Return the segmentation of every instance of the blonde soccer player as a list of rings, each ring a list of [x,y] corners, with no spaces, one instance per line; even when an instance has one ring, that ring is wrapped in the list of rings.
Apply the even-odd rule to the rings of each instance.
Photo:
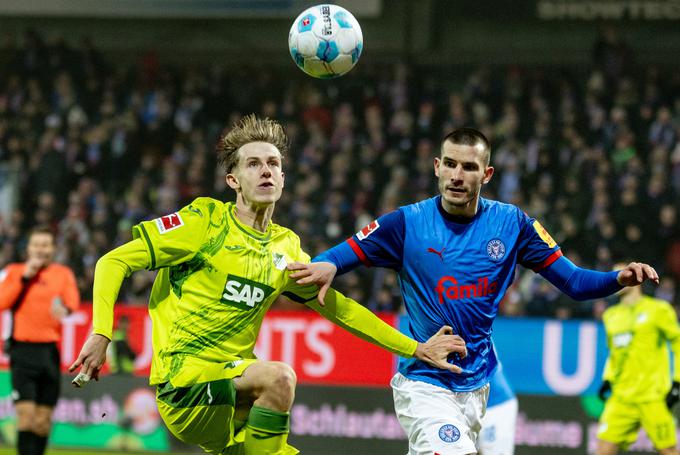
[[[248,116],[220,138],[217,148],[228,186],[237,193],[235,203],[200,197],[177,212],[133,227],[134,240],[106,254],[97,262],[93,295],[93,331],[70,371],[80,370],[76,385],[97,377],[106,357],[106,348],[112,336],[114,302],[124,278],[141,269],[159,270],[150,296],[149,310],[153,325],[153,355],[150,383],[156,386],[159,411],[168,428],[182,441],[201,446],[207,453],[257,455],[299,453],[287,441],[296,377],[291,367],[281,362],[259,361],[253,351],[264,315],[279,294],[313,308],[326,318],[360,337],[401,356],[414,357],[437,367],[460,372],[458,367],[447,362],[447,356],[453,352],[466,355],[465,342],[446,327],[425,343],[419,343],[386,324],[361,305],[335,291],[327,295],[323,305],[317,301],[318,287],[297,285],[286,269],[288,262],[308,262],[309,256],[300,248],[300,239],[290,230],[272,222],[275,205],[281,196],[284,184],[283,162],[287,141],[283,128],[275,121]]]

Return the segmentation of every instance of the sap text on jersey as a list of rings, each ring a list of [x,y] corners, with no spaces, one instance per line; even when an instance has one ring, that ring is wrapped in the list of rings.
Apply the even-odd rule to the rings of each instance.
[[[490,282],[488,277],[479,278],[476,283],[463,284],[459,284],[457,279],[452,276],[445,276],[440,278],[435,289],[438,295],[440,304],[444,304],[444,299],[455,300],[466,298],[485,297],[496,293],[498,289],[498,281]]]
[[[273,293],[274,289],[266,285],[234,275],[229,274],[227,278],[221,300],[222,302],[248,310],[255,307],[255,305],[261,303]]]

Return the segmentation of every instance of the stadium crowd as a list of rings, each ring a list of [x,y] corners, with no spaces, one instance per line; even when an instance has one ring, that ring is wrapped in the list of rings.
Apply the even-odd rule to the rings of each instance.
[[[203,68],[165,66],[151,52],[135,65],[114,65],[86,39],[75,45],[60,39],[46,40],[29,30],[21,40],[6,35],[0,50],[0,267],[20,259],[30,226],[47,223],[58,233],[57,260],[74,269],[83,300],[90,298],[95,263],[104,252],[130,239],[130,227],[140,221],[173,212],[197,196],[232,197],[216,164],[213,146],[222,129],[250,111],[282,121],[292,143],[284,164],[288,189],[273,220],[298,232],[307,251],[313,255],[347,237],[374,218],[400,206],[437,193],[432,163],[442,137],[454,127],[469,125],[484,131],[493,144],[492,163],[497,172],[482,194],[516,204],[541,221],[574,263],[606,271],[618,260],[633,258],[655,265],[661,276],[661,285],[648,291],[680,307],[680,69],[635,66],[628,50],[598,41],[591,67],[579,71],[534,67],[428,68],[402,64],[374,66],[364,61],[348,75],[335,81],[314,81],[294,68],[232,67],[226,62]],[[533,272],[522,269],[502,306],[502,315],[600,318],[607,301],[574,303]],[[394,273],[372,270],[340,277],[338,284],[344,292],[375,310],[399,311],[401,303]],[[132,304],[145,304],[154,273],[135,273],[121,291],[120,300]]]

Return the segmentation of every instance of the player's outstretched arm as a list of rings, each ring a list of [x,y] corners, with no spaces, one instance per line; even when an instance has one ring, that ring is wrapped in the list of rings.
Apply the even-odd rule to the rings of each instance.
[[[296,264],[292,264],[287,268],[295,272],[289,276],[301,285],[312,284],[319,286],[318,302],[323,306],[326,294],[334,277],[348,272],[362,265],[391,268],[397,270],[401,268],[403,259],[403,249],[405,233],[405,224],[404,215],[401,210],[395,210],[370,223],[355,235],[316,256],[309,264],[301,263],[299,259]]]
[[[142,240],[136,239],[111,251],[99,259],[96,264],[93,288],[93,328],[92,333],[85,343],[76,361],[70,366],[69,371],[74,372],[80,367],[80,372],[72,382],[77,387],[82,387],[91,379],[97,379],[100,371],[106,360],[106,349],[112,337],[113,328],[114,306],[123,280],[133,272],[149,266],[148,254]]]
[[[330,289],[326,297],[324,306],[319,305],[314,298],[305,303],[330,321],[363,339],[403,357],[414,357],[435,367],[459,373],[463,370],[459,366],[448,363],[447,359],[451,354],[456,353],[463,357],[467,356],[467,351],[464,340],[458,335],[453,335],[451,327],[443,327],[425,343],[419,343],[405,335],[379,318],[369,310],[355,301],[345,296],[334,289]]]
[[[288,270],[294,272],[290,274],[290,278],[296,280],[296,284],[303,285],[313,284],[319,286],[319,292],[317,298],[320,305],[323,306],[327,292],[331,285],[337,271],[337,267],[332,262],[318,262],[305,264],[299,262],[295,262],[288,265]]]
[[[659,283],[659,277],[655,270],[649,265],[635,262],[629,264],[622,270],[606,272],[601,272],[578,267],[567,258],[562,256],[550,265],[538,272],[545,278],[563,292],[576,300],[585,300],[605,297],[619,291],[622,287],[639,285],[647,280]]]

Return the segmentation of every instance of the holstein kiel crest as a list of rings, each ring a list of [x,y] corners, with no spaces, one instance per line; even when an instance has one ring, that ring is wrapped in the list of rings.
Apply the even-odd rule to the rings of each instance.
[[[457,427],[451,424],[444,424],[439,430],[439,436],[444,442],[451,443],[456,442],[460,437],[460,432]]]
[[[498,261],[504,257],[506,250],[504,243],[499,239],[491,239],[487,244],[486,250],[488,255],[490,259],[494,261]]]

